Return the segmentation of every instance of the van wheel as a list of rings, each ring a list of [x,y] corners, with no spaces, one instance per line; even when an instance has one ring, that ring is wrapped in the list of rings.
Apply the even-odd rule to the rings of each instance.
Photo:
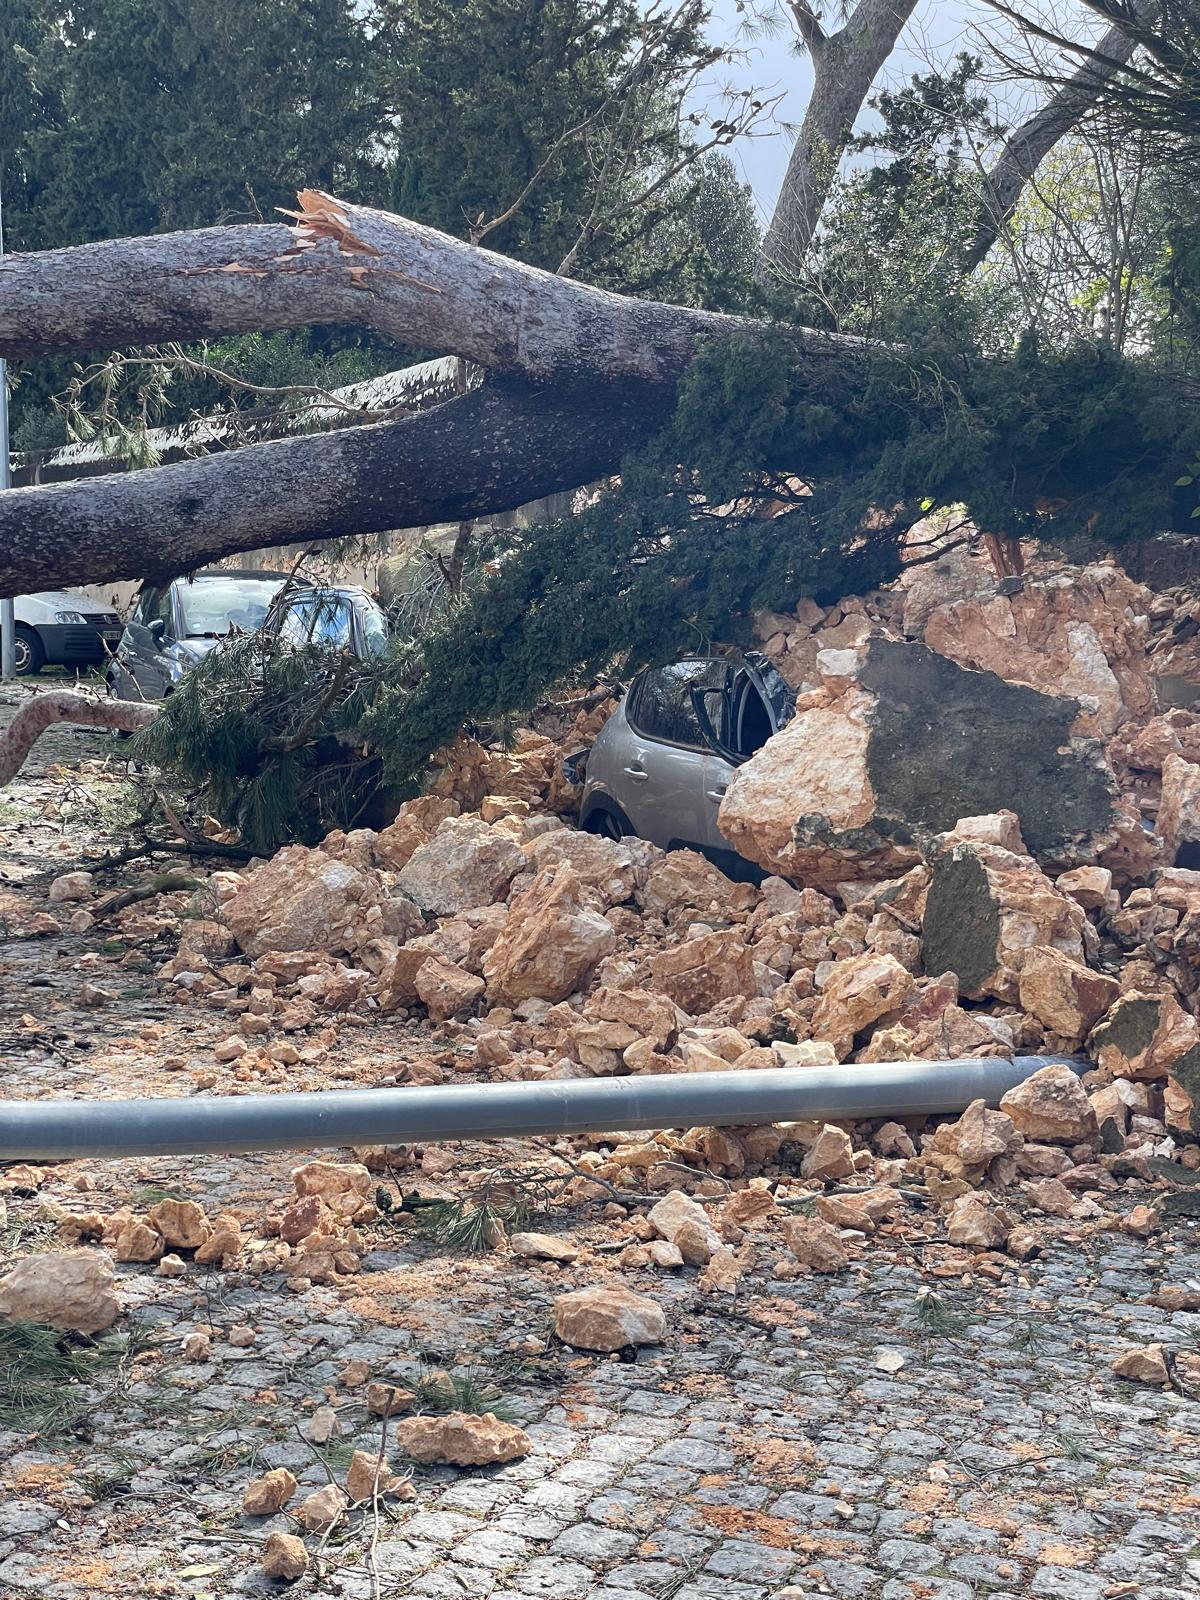
[[[15,630],[15,668],[18,676],[38,674],[45,664],[45,652],[37,633],[24,624],[17,624]]]
[[[615,841],[619,841],[634,834],[634,829],[630,821],[619,807],[606,805],[593,808],[583,825],[585,831]]]

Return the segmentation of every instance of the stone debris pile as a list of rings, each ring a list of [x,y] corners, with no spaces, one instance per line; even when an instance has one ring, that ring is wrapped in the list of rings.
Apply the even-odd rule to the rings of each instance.
[[[523,731],[505,752],[460,739],[429,792],[404,804],[388,827],[340,832],[115,916],[115,928],[178,927],[178,948],[157,973],[167,995],[222,1019],[210,1067],[190,1067],[195,1092],[287,1084],[296,1068],[320,1070],[345,1030],[370,1022],[396,1043],[374,1082],[514,1081],[1040,1054],[1084,1057],[1086,1072],[1048,1066],[990,1110],[979,1101],[957,1118],[595,1135],[575,1141],[566,1203],[643,1196],[614,1219],[622,1269],[695,1270],[706,1292],[730,1291],[745,1272],[842,1271],[868,1242],[930,1220],[947,1251],[1028,1259],[1047,1226],[1153,1232],[1161,1214],[1126,1191],[1200,1171],[1200,713],[1200,653],[1190,597],[1153,594],[1110,565],[1044,571],[999,588],[977,561],[954,553],[881,593],[759,618],[764,650],[797,691],[795,718],[737,770],[719,815],[727,838],[763,870],[759,884],[735,882],[698,853],[580,833],[568,820],[577,795],[562,758],[588,745],[613,703],[580,714],[562,741]],[[354,1274],[377,1209],[378,1171],[411,1168],[443,1195],[458,1161],[453,1150],[419,1147],[297,1167],[291,1193],[251,1223],[180,1200],[60,1217],[59,1239],[179,1275],[196,1263],[280,1274],[296,1288]],[[615,1350],[664,1336],[653,1310],[621,1302],[619,1285],[597,1285],[590,1253],[553,1232],[496,1228],[493,1247],[578,1283],[555,1310],[559,1338],[582,1349]],[[88,916],[89,875],[71,871],[51,885],[45,916]],[[0,1297],[40,1292],[8,1277]]]

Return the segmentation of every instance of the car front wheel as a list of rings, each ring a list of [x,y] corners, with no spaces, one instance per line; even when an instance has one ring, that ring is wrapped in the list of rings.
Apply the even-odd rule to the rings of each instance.
[[[24,624],[17,624],[15,631],[15,669],[18,676],[33,675],[40,672],[45,663],[45,652],[36,632]]]
[[[618,806],[605,804],[596,806],[590,811],[583,824],[584,831],[615,841],[619,841],[634,834],[633,825],[625,814]]]

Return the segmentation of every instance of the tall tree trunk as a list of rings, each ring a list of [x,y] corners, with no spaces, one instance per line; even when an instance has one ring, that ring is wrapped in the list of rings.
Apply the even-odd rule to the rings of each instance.
[[[1134,53],[1134,43],[1115,25],[1094,45],[1095,58],[1087,60],[1069,79],[1062,83],[1048,101],[1008,136],[1002,152],[986,176],[975,235],[968,244],[964,256],[965,270],[971,271],[981,264],[1012,217],[1024,189],[1045,157],[1080,121],[1095,104],[1098,89],[1117,74]]]
[[[857,118],[877,77],[916,5],[916,0],[859,0],[841,30],[831,35],[825,33],[811,8],[801,0],[792,0],[791,10],[812,62],[815,85],[789,161],[782,188],[763,242],[761,264],[764,274],[795,271],[809,248]]]

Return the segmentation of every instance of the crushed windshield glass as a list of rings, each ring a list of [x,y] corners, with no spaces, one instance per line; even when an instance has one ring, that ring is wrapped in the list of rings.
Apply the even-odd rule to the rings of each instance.
[[[259,630],[266,617],[271,603],[281,585],[279,579],[214,576],[201,577],[180,586],[186,634],[192,636],[227,633],[232,626],[251,632]]]

